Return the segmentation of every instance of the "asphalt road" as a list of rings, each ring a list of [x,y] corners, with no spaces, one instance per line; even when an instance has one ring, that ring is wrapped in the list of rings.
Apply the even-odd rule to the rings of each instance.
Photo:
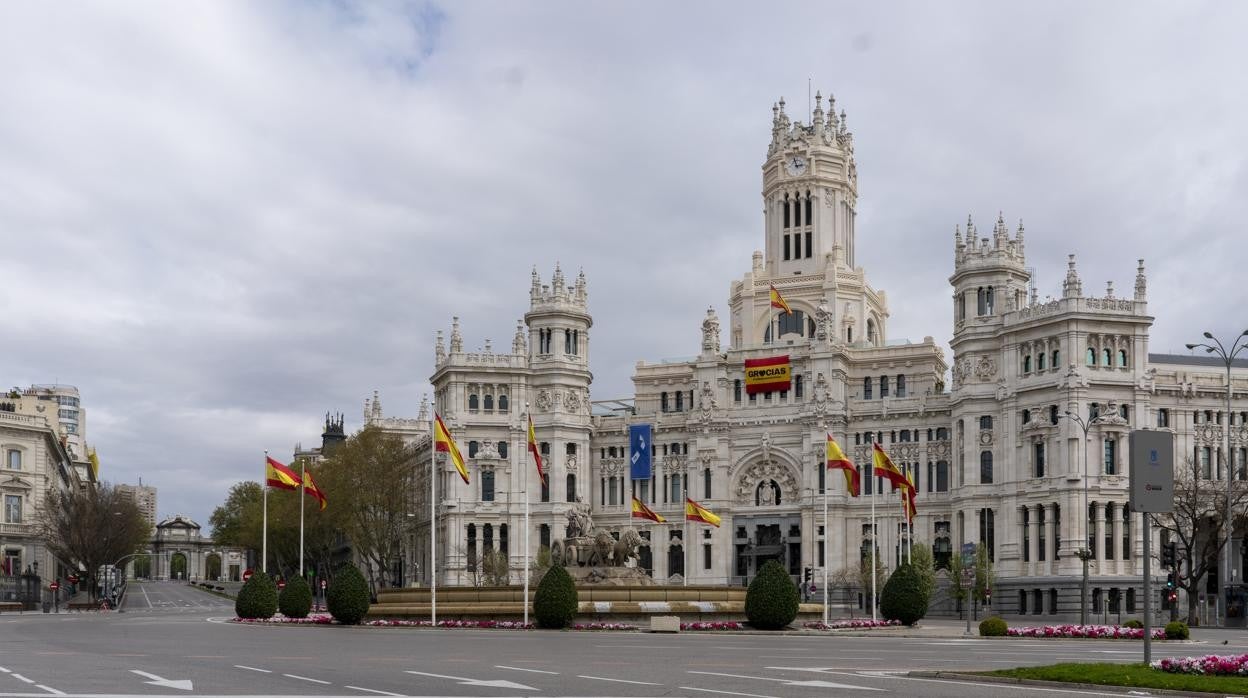
[[[772,698],[842,696],[925,696],[959,698],[998,696],[1122,695],[1091,691],[1067,691],[905,677],[907,670],[986,669],[1064,661],[1140,661],[1142,643],[1123,641],[1078,641],[957,638],[957,624],[930,624],[928,633],[946,629],[952,637],[840,636],[783,636],[748,634],[676,634],[490,631],[316,626],[256,626],[225,623],[233,614],[229,601],[173,581],[133,585],[127,613],[24,614],[0,616],[0,696],[95,695],[274,695],[551,697],[586,696],[656,697],[661,696]],[[1155,656],[1248,651],[1248,632],[1205,632],[1216,645],[1155,645]]]

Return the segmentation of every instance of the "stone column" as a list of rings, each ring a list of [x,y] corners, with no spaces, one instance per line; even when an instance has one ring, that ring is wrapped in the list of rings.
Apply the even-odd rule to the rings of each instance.
[[[1042,567],[1039,564],[1039,533],[1040,529],[1039,518],[1039,512],[1043,510],[1043,505],[1038,505],[1034,511],[1029,511],[1029,530],[1028,534],[1030,540],[1028,554],[1032,563],[1029,567],[1029,573]],[[1046,560],[1052,556],[1046,555]]]
[[[1127,557],[1128,551],[1122,548],[1121,544],[1122,540],[1122,517],[1121,513],[1126,504],[1121,504],[1114,509],[1115,514],[1110,523],[1110,529],[1112,533],[1112,540],[1117,554],[1115,556],[1115,573],[1122,574],[1124,565],[1122,560]]]
[[[1094,522],[1094,543],[1096,547],[1097,554],[1095,559],[1100,560],[1106,560],[1106,551],[1104,547],[1105,511],[1106,508],[1104,503],[1089,502],[1090,509],[1089,514],[1092,518]]]

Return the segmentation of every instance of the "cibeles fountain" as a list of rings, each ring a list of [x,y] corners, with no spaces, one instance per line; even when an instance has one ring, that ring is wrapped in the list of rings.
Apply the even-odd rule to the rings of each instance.
[[[595,530],[589,506],[579,501],[567,513],[568,522],[565,539],[553,541],[550,552],[552,565],[564,567],[577,585],[641,586],[654,586],[658,583],[639,566],[639,549],[644,543],[638,531],[631,527],[622,530],[617,536],[602,528]]]

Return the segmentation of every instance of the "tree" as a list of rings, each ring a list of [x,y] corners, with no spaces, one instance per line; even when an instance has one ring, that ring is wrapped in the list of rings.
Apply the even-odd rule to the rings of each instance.
[[[981,545],[977,547],[974,565],[974,599],[980,602],[989,600],[991,590],[995,581],[995,573],[992,562],[989,557],[987,546]]]
[[[954,551],[949,560],[948,572],[950,583],[950,595],[958,606],[959,616],[961,618],[962,603],[967,599],[969,590],[964,576],[966,567],[963,563],[960,551]]]
[[[881,614],[885,619],[898,621],[905,625],[910,626],[923,618],[926,614],[930,597],[924,581],[912,564],[902,564],[890,577],[881,594]]]
[[[510,581],[510,563],[508,555],[499,550],[487,550],[482,557],[481,564],[485,586],[507,586]]]
[[[868,551],[866,555],[861,561],[858,572],[858,582],[864,593],[864,597],[871,600],[865,607],[869,612],[874,605],[872,581],[872,563],[874,561],[876,592],[881,592],[888,579],[888,572],[881,562]]]
[[[355,565],[346,565],[338,571],[334,578],[329,584],[327,592],[327,608],[334,619],[345,625],[357,625],[366,614],[369,608],[369,591],[367,583]]]
[[[857,587],[859,583],[860,571],[850,567],[843,567],[836,570],[829,575],[829,593],[834,589],[842,589],[842,602],[849,608],[851,617],[853,619],[854,608],[854,604],[849,603],[853,593],[853,589]]]
[[[50,489],[36,517],[36,530],[54,555],[85,574],[89,593],[95,597],[100,567],[118,564],[152,538],[152,529],[132,499],[105,482],[93,488],[65,490]]]
[[[541,546],[538,551],[534,561],[530,564],[530,584],[535,585],[539,583],[552,564],[552,559],[549,547]]]
[[[578,611],[578,595],[572,578],[564,568],[555,566],[550,568],[536,589],[533,602],[535,618],[539,627],[557,629],[565,627]]]
[[[923,589],[929,600],[935,592],[936,584],[936,575],[934,563],[934,558],[931,547],[925,544],[914,544],[911,551],[911,563],[922,584]]]
[[[770,559],[751,582],[747,590],[745,605],[745,612],[750,625],[757,629],[768,630],[782,629],[794,620],[799,610],[799,593],[791,578],[780,563]]]
[[[1208,573],[1216,574],[1226,502],[1226,482],[1202,477],[1200,464],[1194,458],[1186,458],[1175,470],[1173,509],[1172,513],[1151,515],[1153,523],[1168,533],[1169,540],[1176,543],[1178,563],[1182,574],[1177,576],[1176,586],[1186,591],[1188,606],[1188,623],[1196,623],[1199,591],[1204,588],[1203,580]],[[1243,509],[1248,491],[1248,482],[1235,480],[1232,489],[1232,509]]]
[[[353,552],[367,566],[372,588],[391,586],[398,582],[388,578],[385,573],[402,563],[402,544],[410,532],[411,526],[408,515],[417,494],[415,486],[416,459],[413,449],[398,435],[387,433],[375,427],[366,427],[346,440],[316,471],[316,481],[328,499],[327,519],[349,539]]]

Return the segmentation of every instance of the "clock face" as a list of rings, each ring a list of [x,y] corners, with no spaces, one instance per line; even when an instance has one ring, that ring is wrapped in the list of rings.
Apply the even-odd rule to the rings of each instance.
[[[785,168],[789,175],[798,175],[802,174],[806,171],[807,165],[806,159],[799,155],[793,155],[786,158]]]

